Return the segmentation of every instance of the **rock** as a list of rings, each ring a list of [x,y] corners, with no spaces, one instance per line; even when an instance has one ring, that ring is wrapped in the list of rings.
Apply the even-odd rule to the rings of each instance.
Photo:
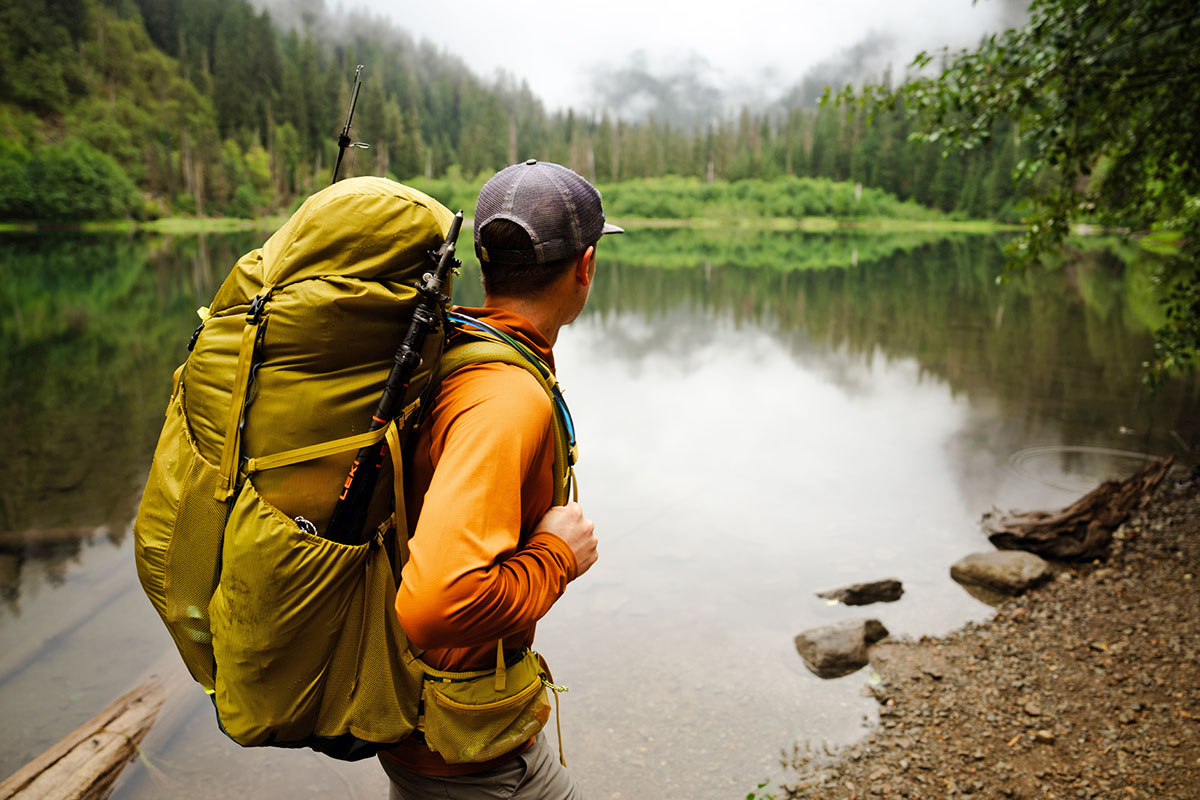
[[[979,585],[1008,594],[1019,594],[1049,579],[1052,574],[1049,564],[1039,556],[1023,551],[999,551],[967,555],[950,567],[951,578],[962,584]]]
[[[903,593],[902,583],[895,577],[863,583],[858,583],[835,589],[819,592],[817,596],[825,599],[834,600],[850,606],[857,606],[871,604],[877,602],[893,602],[900,599]]]
[[[888,631],[877,619],[849,620],[804,631],[795,638],[795,646],[809,669],[822,678],[839,677],[853,672],[868,664],[867,648],[872,644],[888,636]]]
[[[835,757],[812,750],[801,759],[802,771],[780,795],[801,800],[849,800],[843,784],[851,782],[858,800],[993,800],[1045,798],[1195,798],[1200,757],[1196,727],[1200,706],[1200,592],[1183,575],[1200,575],[1200,490],[1183,497],[1162,494],[1127,524],[1128,539],[1117,547],[1107,563],[1076,567],[1053,564],[1054,572],[1073,571],[1075,581],[1052,581],[1019,597],[1006,596],[996,614],[938,638],[928,635],[873,645],[869,667],[882,677],[869,688],[882,707],[868,738]],[[1153,523],[1177,517],[1158,533]],[[881,767],[889,768],[886,777],[870,780]],[[869,683],[855,673],[851,683]]]

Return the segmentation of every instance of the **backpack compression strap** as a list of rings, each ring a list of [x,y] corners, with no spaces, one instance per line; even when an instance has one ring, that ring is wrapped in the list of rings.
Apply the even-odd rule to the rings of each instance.
[[[254,360],[260,348],[265,328],[264,308],[273,288],[266,284],[250,303],[246,315],[246,323],[240,338],[239,354],[228,414],[218,480],[214,498],[219,501],[226,501],[233,496],[237,480],[236,475],[240,450],[242,428],[244,423],[249,386],[257,367]]]
[[[499,362],[521,367],[535,377],[551,399],[555,414],[554,459],[554,504],[563,505],[570,499],[578,500],[578,488],[573,469],[577,456],[577,447],[574,439],[572,422],[554,375],[544,363],[533,364],[528,357],[507,343],[481,332],[459,328],[458,331],[476,337],[477,341],[453,344],[446,350],[438,366],[435,382],[439,383],[446,377],[459,369],[474,364]]]

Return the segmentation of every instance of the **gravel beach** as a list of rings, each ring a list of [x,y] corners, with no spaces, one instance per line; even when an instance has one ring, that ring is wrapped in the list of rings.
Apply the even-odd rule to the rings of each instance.
[[[1013,798],[1200,798],[1200,472],[1176,471],[1166,479],[1148,508],[1134,514],[1118,531],[1106,561],[1055,565],[1055,579],[1025,596],[1001,601],[994,617],[941,638],[880,643],[871,650],[871,691],[879,702],[879,723],[863,741],[832,756],[799,752],[788,758],[795,780],[765,790],[779,798],[954,797]]]

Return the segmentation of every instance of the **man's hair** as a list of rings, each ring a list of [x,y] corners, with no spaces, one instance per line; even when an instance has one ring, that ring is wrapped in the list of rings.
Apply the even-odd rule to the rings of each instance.
[[[484,289],[489,295],[511,297],[537,295],[548,287],[577,261],[584,250],[566,258],[550,262],[513,264],[481,261],[481,276]],[[492,220],[480,233],[480,240],[484,247],[497,250],[522,251],[533,251],[532,239],[525,229],[511,220],[501,218]],[[596,246],[594,242],[587,246]]]

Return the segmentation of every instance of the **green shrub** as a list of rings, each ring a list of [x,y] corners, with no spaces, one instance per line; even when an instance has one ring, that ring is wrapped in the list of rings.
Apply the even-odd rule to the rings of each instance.
[[[937,215],[914,203],[903,202],[882,190],[864,187],[859,198],[855,184],[827,180],[789,176],[770,179],[750,178],[731,182],[721,181],[706,183],[696,178],[669,177],[632,180],[601,186],[606,213],[613,218],[650,218],[671,219],[712,218],[716,219],[834,217],[849,219],[872,217],[889,217],[905,219],[927,219]]]
[[[0,219],[26,219],[31,217],[32,193],[28,178],[28,166],[30,159],[29,153],[15,143],[0,138]]]
[[[70,140],[62,145],[42,147],[24,160],[24,188],[20,186],[21,157],[16,151],[6,147],[0,158],[4,165],[6,182],[13,180],[15,188],[3,190],[9,199],[3,206],[3,213],[7,218],[70,222],[124,218],[141,207],[141,197],[132,181],[115,160],[80,140]]]
[[[452,211],[463,210],[465,216],[473,217],[478,193],[480,188],[491,175],[481,175],[474,179],[464,178],[458,173],[439,179],[427,179],[420,177],[399,180],[401,182],[436,199]]]
[[[196,207],[194,195],[184,192],[180,192],[175,195],[173,202],[174,210],[181,214],[188,215],[192,215],[196,213]]]
[[[259,196],[254,187],[247,184],[241,184],[234,192],[233,197],[226,209],[226,213],[230,216],[242,218],[252,218],[259,205]]]
[[[735,181],[706,182],[694,177],[665,176],[657,178],[632,179],[616,183],[599,185],[606,214],[609,218],[680,219],[718,219],[836,217],[842,219],[887,218],[921,220],[937,218],[939,214],[910,201],[902,201],[881,189],[863,186],[860,198],[854,183],[790,176],[769,179],[751,178]],[[481,174],[472,179],[453,171],[445,177],[437,179],[411,178],[403,181],[439,200],[453,210],[460,208],[470,217],[480,187],[491,175]]]

